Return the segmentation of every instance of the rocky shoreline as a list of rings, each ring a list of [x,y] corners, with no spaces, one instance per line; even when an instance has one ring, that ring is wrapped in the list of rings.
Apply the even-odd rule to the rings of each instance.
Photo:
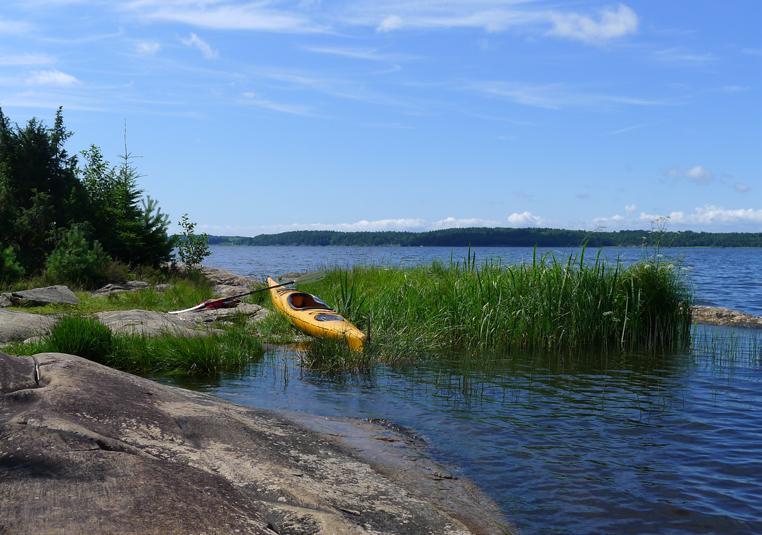
[[[413,439],[388,427],[346,420],[308,419],[310,426],[282,414],[237,406],[210,396],[160,384],[69,355],[49,353],[26,357],[0,356],[0,533],[188,533],[303,534],[326,533],[433,534],[509,533],[510,529],[495,505],[468,482],[453,476],[447,469],[428,460]]]

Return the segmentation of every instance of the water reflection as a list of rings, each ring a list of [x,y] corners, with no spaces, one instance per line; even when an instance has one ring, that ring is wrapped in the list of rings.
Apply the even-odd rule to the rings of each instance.
[[[200,389],[246,405],[293,410],[324,415],[389,419],[422,435],[436,457],[458,467],[496,499],[509,517],[525,532],[762,532],[762,459],[757,452],[762,441],[762,375],[760,354],[753,354],[751,341],[745,349],[721,358],[698,350],[670,356],[629,355],[570,358],[512,355],[495,355],[478,359],[433,358],[420,365],[392,369],[380,366],[367,375],[329,376],[301,368],[293,348],[272,348],[261,362],[252,364],[243,374],[227,374],[214,380],[183,381],[183,386]],[[716,344],[733,338],[733,331],[709,329]]]

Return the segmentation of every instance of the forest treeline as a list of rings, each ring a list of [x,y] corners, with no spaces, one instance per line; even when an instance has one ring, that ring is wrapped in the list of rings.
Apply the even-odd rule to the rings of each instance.
[[[275,234],[265,234],[252,237],[224,236],[209,236],[209,244],[250,245],[301,245],[324,246],[332,245],[371,246],[446,246],[451,247],[504,246],[576,247],[585,244],[592,247],[659,245],[665,247],[762,247],[762,233],[717,233],[686,231],[673,232],[665,231],[651,232],[643,230],[627,230],[607,232],[542,228],[480,228],[458,228],[421,232],[403,232],[393,231],[371,232],[309,231],[293,231]]]
[[[67,281],[91,284],[108,279],[114,270],[121,272],[132,266],[158,265],[171,257],[175,241],[168,234],[169,220],[153,199],[144,196],[138,185],[139,175],[126,148],[119,164],[113,165],[105,159],[100,149],[94,145],[80,154],[69,154],[64,146],[72,134],[64,125],[62,111],[59,107],[51,127],[37,119],[32,119],[22,126],[14,123],[0,110],[0,285],[21,277],[43,276],[52,281]]]

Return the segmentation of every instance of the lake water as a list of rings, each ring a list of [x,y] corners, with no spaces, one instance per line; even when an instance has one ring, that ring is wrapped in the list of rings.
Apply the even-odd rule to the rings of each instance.
[[[452,258],[462,260],[468,253],[469,248],[425,247],[326,247],[312,246],[290,247],[282,246],[256,247],[211,246],[212,254],[205,262],[209,265],[222,267],[241,274],[259,277],[290,272],[315,271],[327,266],[346,266],[360,264],[370,264],[394,266],[409,266],[439,260],[447,262]],[[723,306],[762,315],[762,248],[665,248],[660,251],[664,258],[674,261],[683,269],[693,287],[699,304]],[[498,258],[507,263],[531,261],[533,253],[532,247],[473,248],[478,260]],[[638,248],[603,248],[600,253],[607,259],[614,261],[619,258],[626,264],[654,255],[652,251]],[[561,259],[566,259],[571,254],[579,254],[579,248],[539,248],[538,254],[552,254]],[[598,250],[591,249],[586,252],[587,259],[594,259]]]
[[[483,488],[523,533],[762,533],[762,332],[701,326],[696,332],[696,348],[685,353],[655,357],[638,355],[565,359],[504,355],[483,356],[471,363],[441,357],[405,370],[380,366],[365,376],[330,376],[301,368],[294,348],[271,349],[260,362],[250,364],[243,373],[180,383],[246,405],[332,416],[390,419],[424,437],[434,457],[455,467]],[[435,248],[271,247],[214,247],[210,264],[251,275],[315,269],[325,265],[367,263],[402,265],[450,258],[451,251]],[[762,251],[749,249],[677,249],[663,254],[677,253],[702,302],[761,313]],[[531,249],[477,249],[479,257],[497,256],[513,262],[531,257]],[[605,255],[629,262],[641,257],[637,249],[607,249]],[[465,250],[454,250],[455,258],[465,256]],[[714,346],[725,343],[726,349],[718,352]]]

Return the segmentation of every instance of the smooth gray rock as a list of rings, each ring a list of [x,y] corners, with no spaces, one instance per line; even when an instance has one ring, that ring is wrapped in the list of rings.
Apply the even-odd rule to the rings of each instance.
[[[165,313],[135,309],[136,310],[98,312],[94,315],[99,321],[110,328],[112,332],[119,334],[136,334],[148,336],[155,336],[163,334],[170,334],[183,337],[202,336],[210,334],[208,329],[198,329],[184,320]]]
[[[0,343],[16,341],[22,341],[37,336],[47,335],[58,320],[56,317],[44,315],[10,311],[6,310],[0,309]]]
[[[61,285],[55,285],[53,286],[37,288],[26,290],[11,292],[10,299],[15,305],[42,305],[54,303],[75,305],[80,303],[79,299],[67,286]]]
[[[142,281],[128,281],[124,283],[110,283],[94,291],[92,295],[110,295],[116,293],[141,290],[149,287],[149,283]]]
[[[258,305],[247,303],[239,303],[236,307],[219,309],[194,311],[176,315],[177,318],[197,324],[209,323],[217,321],[224,321],[229,320],[238,315],[243,315],[247,317],[247,324],[255,323],[267,317],[269,311]]]
[[[75,356],[45,352],[31,357],[0,356],[0,525],[3,533],[222,534],[292,535],[323,534],[429,535],[504,534],[509,530],[494,504],[466,481],[449,476],[448,470],[432,462],[404,436],[371,424],[353,425],[350,420],[332,424],[329,419],[309,417],[319,427],[311,429],[282,414],[237,406],[209,396],[163,385],[102,366]]]

